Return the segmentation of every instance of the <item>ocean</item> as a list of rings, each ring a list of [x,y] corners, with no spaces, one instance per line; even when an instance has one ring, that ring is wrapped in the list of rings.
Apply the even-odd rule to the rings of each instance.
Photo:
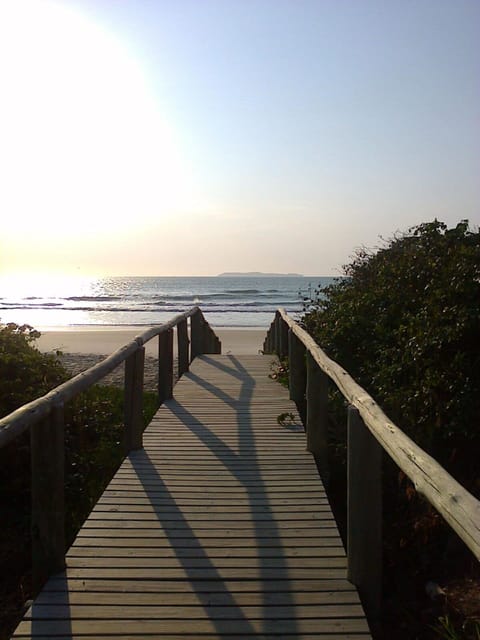
[[[265,328],[269,325],[277,308],[284,307],[293,317],[298,317],[302,312],[304,300],[312,297],[318,289],[331,283],[335,278],[321,277],[253,277],[138,277],[9,279],[5,277],[0,279],[0,323],[15,322],[19,324],[27,323],[37,328],[95,325],[107,326],[124,325],[148,326],[161,323],[196,305],[200,306],[211,326],[222,328],[228,327]]]

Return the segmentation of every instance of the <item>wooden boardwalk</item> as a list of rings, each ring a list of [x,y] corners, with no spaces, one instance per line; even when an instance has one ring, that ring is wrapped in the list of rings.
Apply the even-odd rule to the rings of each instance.
[[[281,427],[276,420],[281,413],[297,413],[286,389],[268,377],[273,356],[204,355],[196,360],[174,389],[175,399],[165,402],[144,434],[144,449],[129,454],[81,530],[67,557],[67,572],[51,578],[15,632],[14,638],[86,638],[100,640],[115,638],[204,639],[233,638],[360,639],[371,637],[355,588],[346,579],[346,557],[313,458],[305,449],[305,436],[299,421]]]

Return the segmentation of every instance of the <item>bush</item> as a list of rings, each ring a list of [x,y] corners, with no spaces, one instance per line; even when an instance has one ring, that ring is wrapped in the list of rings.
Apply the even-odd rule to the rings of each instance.
[[[0,416],[4,416],[25,403],[43,395],[59,384],[68,379],[67,373],[55,355],[41,353],[33,344],[41,334],[29,325],[18,325],[14,323],[10,323],[0,328]]]
[[[388,241],[375,251],[361,249],[344,269],[346,277],[320,291],[307,306],[303,318],[305,327],[328,354],[345,368],[376,400],[395,423],[442,464],[474,495],[480,490],[478,466],[480,394],[480,233],[471,230],[466,220],[451,229],[437,220],[415,227]],[[427,623],[435,624],[436,615],[466,610],[454,589],[463,594],[470,575],[472,584],[478,586],[478,565],[433,508],[417,496],[411,484],[392,462],[384,455],[383,482],[384,581],[383,585],[385,638],[431,638]],[[346,503],[345,478],[338,473],[345,464],[344,441],[333,439],[329,445],[332,473],[329,496],[338,517]],[[425,595],[425,585],[433,576],[444,586],[449,598],[442,604],[434,605]],[[342,425],[346,422],[341,400],[334,394],[336,401],[329,406]],[[467,622],[471,614],[461,613]],[[478,597],[475,612],[478,616]]]
[[[303,318],[306,328],[333,359],[342,364],[358,382],[370,392],[393,420],[419,444],[444,461],[451,454],[451,448],[478,439],[478,420],[480,405],[480,233],[469,229],[468,221],[463,221],[450,230],[443,222],[435,221],[412,228],[406,233],[393,238],[376,251],[359,250],[351,263],[344,268],[347,277],[322,290],[316,300],[311,301]]]

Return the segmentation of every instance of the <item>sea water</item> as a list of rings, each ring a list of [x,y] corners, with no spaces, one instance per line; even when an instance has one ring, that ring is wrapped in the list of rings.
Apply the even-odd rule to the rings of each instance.
[[[315,296],[318,290],[332,282],[334,278],[322,277],[255,277],[119,277],[97,278],[0,279],[0,323],[15,322],[19,324],[26,323],[38,328],[45,327],[96,325],[152,325],[161,323],[196,305],[200,307],[211,325],[217,327],[266,328],[270,323],[277,308],[282,306],[294,317],[301,315],[305,301]]]

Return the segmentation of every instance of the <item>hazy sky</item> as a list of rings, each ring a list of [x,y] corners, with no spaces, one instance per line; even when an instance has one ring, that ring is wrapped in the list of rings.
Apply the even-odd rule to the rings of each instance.
[[[479,0],[86,0],[42,1],[0,0],[0,271],[56,271],[86,275],[207,275],[229,270],[293,271],[313,275],[335,275],[359,245],[376,246],[379,237],[437,217],[452,225],[466,217],[475,225],[480,224],[480,4]]]

